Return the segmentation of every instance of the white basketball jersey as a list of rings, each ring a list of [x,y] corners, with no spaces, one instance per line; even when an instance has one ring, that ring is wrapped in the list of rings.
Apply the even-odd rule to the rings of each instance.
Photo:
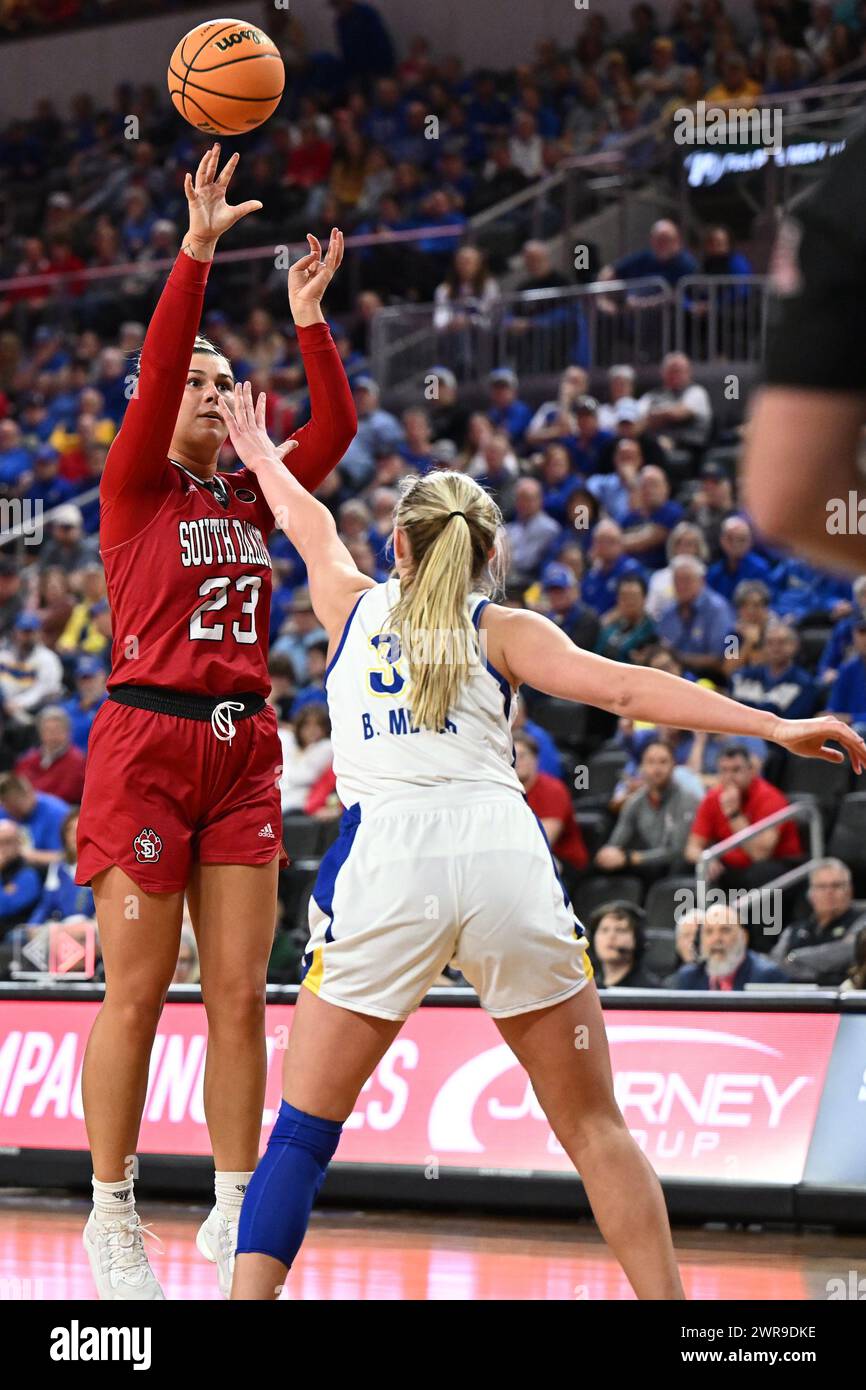
[[[400,595],[400,580],[392,579],[364,591],[349,619],[326,676],[326,690],[332,729],[333,764],[339,798],[346,807],[382,796],[453,783],[491,784],[523,793],[515,768],[511,728],[517,697],[504,679],[477,656],[470,664],[469,674],[441,732],[417,728],[412,724],[408,661],[401,648],[400,635],[389,627],[389,616]],[[475,628],[487,600],[478,593],[469,596],[468,613]],[[431,660],[447,657],[447,643],[430,648]]]

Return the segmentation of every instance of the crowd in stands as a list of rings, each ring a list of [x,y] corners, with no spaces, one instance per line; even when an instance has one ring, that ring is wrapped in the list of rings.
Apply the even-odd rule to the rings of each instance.
[[[621,32],[598,8],[575,16],[574,37],[541,40],[526,61],[508,71],[470,69],[455,55],[434,54],[427,39],[416,37],[401,57],[379,11],[357,0],[333,0],[336,52],[311,51],[300,23],[288,9],[274,9],[267,24],[287,63],[288,81],[277,116],[243,139],[244,162],[234,183],[239,197],[260,197],[263,213],[236,231],[234,244],[282,244],[302,239],[309,227],[339,225],[350,234],[411,233],[411,240],[360,249],[352,300],[332,304],[351,316],[356,348],[377,302],[435,298],[443,314],[455,295],[471,299],[481,313],[498,288],[487,267],[452,260],[469,220],[579,156],[624,148],[635,166],[658,146],[634,138],[694,102],[749,104],[761,93],[790,95],[829,78],[861,56],[866,35],[863,4],[762,0],[732,16],[722,0],[682,0],[671,7],[637,3]],[[123,82],[106,105],[86,91],[64,106],[46,96],[0,131],[0,177],[9,192],[0,278],[48,275],[48,285],[14,287],[4,298],[1,326],[26,336],[57,321],[59,298],[65,315],[78,328],[116,336],[123,320],[147,318],[159,281],[149,264],[171,253],[184,212],[183,174],[198,158],[202,139],[176,113],[162,90]],[[8,23],[109,16],[141,7],[94,0],[63,0],[30,5],[8,0],[1,10]],[[225,277],[216,308],[240,327],[252,307],[249,271]],[[661,259],[667,276],[687,274],[696,261],[682,246],[671,256],[658,249],[628,258],[628,275],[646,274]],[[706,268],[738,272],[745,264],[721,232],[703,248]],[[273,327],[261,320],[255,328],[256,365],[265,369],[294,360],[272,342]],[[80,279],[84,268],[108,270],[132,262],[142,267],[115,281]],[[274,283],[257,281],[258,305],[286,317]],[[549,287],[554,270],[527,268],[526,284]],[[525,214],[515,210],[512,249],[526,238]],[[373,297],[363,310],[353,300],[358,287]],[[563,210],[550,205],[548,233]],[[576,275],[591,278],[599,268],[590,265]]]
[[[687,354],[668,353],[645,390],[632,361],[616,364],[603,382],[575,363],[565,365],[549,400],[528,399],[512,359],[491,371],[482,402],[468,393],[455,371],[430,363],[435,392],[400,410],[384,399],[367,360],[369,322],[390,291],[366,289],[331,326],[353,385],[359,433],[320,492],[359,568],[377,580],[388,575],[390,522],[402,478],[442,467],[464,470],[491,491],[503,511],[510,561],[504,601],[542,611],[584,649],[714,686],[757,708],[796,718],[825,709],[866,725],[866,577],[851,584],[769,547],[753,529],[737,491],[735,460],[742,427],[722,431]],[[0,550],[0,947],[5,963],[45,922],[89,917],[93,900],[74,884],[74,824],[91,724],[105,696],[112,623],[98,551],[98,481],[126,405],[130,362],[143,337],[148,297],[133,278],[103,289],[76,321],[57,323],[46,295],[12,289],[0,301],[0,496],[38,525],[38,511],[53,509],[38,545],[36,533]],[[515,724],[516,769],[591,937],[600,982],[726,989],[779,978],[839,984],[863,965],[856,892],[866,894],[865,865],[833,858],[813,870],[807,894],[786,891],[772,919],[745,924],[728,902],[662,918],[663,950],[643,921],[658,922],[659,889],[677,880],[695,887],[695,866],[707,848],[809,794],[831,828],[854,779],[830,781],[825,763],[805,786],[780,751],[756,739],[731,741],[626,721],[548,700],[529,688]],[[722,4],[678,5],[676,23],[659,32],[649,6],[636,5],[630,30],[613,41],[601,16],[587,18],[573,54],[544,48],[534,64],[510,76],[464,75],[448,60],[434,62],[422,41],[387,75],[341,88],[301,90],[285,126],[265,135],[240,196],[254,196],[256,179],[274,180],[302,217],[331,218],[335,168],[356,169],[359,150],[370,158],[378,192],[365,210],[362,180],[351,208],[374,223],[384,201],[430,225],[429,196],[442,190],[444,159],[454,173],[442,218],[465,215],[491,161],[515,159],[511,129],[524,111],[559,113],[545,128],[545,146],[574,149],[592,80],[603,92],[599,121],[610,113],[615,69],[648,113],[667,91],[658,40],[672,41],[677,68],[710,77],[731,33]],[[148,140],[124,149],[118,131],[128,93],[120,92],[110,114],[81,104],[69,127],[44,102],[37,120],[4,133],[0,162],[8,175],[54,185],[38,223],[27,227],[22,274],[60,249],[83,265],[174,252],[181,171],[197,146],[173,121],[148,123]],[[293,868],[281,876],[281,918],[271,977],[294,980],[303,939],[304,896],[339,818],[324,693],[327,642],[312,610],[302,560],[280,533],[270,540],[274,570],[270,668],[283,748],[282,802]],[[269,430],[281,439],[305,420],[306,394],[289,323],[262,304],[213,308],[210,293],[204,326],[243,377],[269,392]],[[708,884],[722,894],[757,893],[807,855],[803,827],[786,820],[710,862]],[[735,35],[754,85],[768,80],[766,57],[793,46],[804,83],[839,46],[813,42],[825,7],[817,6],[806,36],[799,4],[757,4],[755,31]],[[427,281],[438,314],[478,311],[497,290],[481,252],[469,245],[423,252],[441,261]],[[646,247],[600,273],[629,279],[664,269],[672,283],[694,264],[676,225],[662,222]],[[408,145],[413,95],[438,84],[447,129],[463,132],[426,162]],[[527,283],[556,276],[542,242],[523,245]],[[704,256],[735,255],[723,229],[708,229]],[[314,144],[322,155],[303,180],[291,160]],[[53,143],[59,126],[75,168],[72,180]],[[87,179],[104,204],[85,207]],[[236,464],[228,445],[219,466]]]

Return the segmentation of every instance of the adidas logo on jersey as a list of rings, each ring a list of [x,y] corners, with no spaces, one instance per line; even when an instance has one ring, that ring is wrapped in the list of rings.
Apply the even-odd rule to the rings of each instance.
[[[258,837],[263,838],[268,838],[275,839],[275,833],[269,821],[258,833]]]

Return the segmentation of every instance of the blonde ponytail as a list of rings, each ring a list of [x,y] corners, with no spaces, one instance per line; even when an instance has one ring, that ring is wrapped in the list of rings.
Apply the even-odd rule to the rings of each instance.
[[[390,616],[390,622],[401,638],[401,647],[408,664],[411,687],[411,712],[414,726],[439,731],[478,658],[477,637],[468,613],[467,599],[474,586],[489,587],[492,579],[488,553],[496,544],[502,516],[492,498],[475,481],[459,473],[440,471],[409,482],[396,509],[395,523],[407,536],[414,569],[401,583],[401,595]]]

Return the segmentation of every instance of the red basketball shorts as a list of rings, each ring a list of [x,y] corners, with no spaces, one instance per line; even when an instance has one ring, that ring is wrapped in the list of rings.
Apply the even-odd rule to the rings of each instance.
[[[176,892],[186,887],[192,863],[265,865],[279,852],[281,865],[288,861],[283,848],[279,781],[282,757],[275,712],[268,704],[256,714],[236,721],[232,742],[218,740],[209,722],[140,709],[108,699],[98,711],[90,735],[78,835],[77,883],[84,884],[105,868],[118,865],[146,892]]]

